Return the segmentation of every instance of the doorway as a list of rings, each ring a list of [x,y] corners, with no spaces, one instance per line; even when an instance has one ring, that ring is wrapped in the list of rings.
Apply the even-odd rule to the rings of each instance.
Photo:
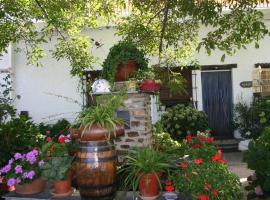
[[[232,111],[233,107],[232,94],[232,75],[231,70],[211,70],[207,71],[202,71],[201,75],[202,85],[202,90],[203,110],[207,115],[209,124],[209,128],[212,130],[214,138],[221,139],[228,139],[233,138],[232,119]]]

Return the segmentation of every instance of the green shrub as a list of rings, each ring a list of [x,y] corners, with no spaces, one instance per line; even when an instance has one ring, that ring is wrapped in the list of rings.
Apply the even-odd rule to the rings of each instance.
[[[56,122],[57,123],[52,124],[48,124],[40,123],[39,125],[39,129],[42,133],[47,135],[49,137],[53,138],[57,138],[61,135],[67,135],[68,133],[68,129],[70,128],[71,124],[65,119],[61,119]]]
[[[269,198],[270,194],[270,140],[270,127],[266,127],[259,138],[251,141],[247,150],[244,155],[244,159],[247,163],[248,164],[248,168],[254,170],[255,174],[249,177],[249,185],[246,189],[250,191],[249,194],[249,199],[252,199],[253,197],[260,196],[264,197],[268,196]],[[258,191],[262,190],[262,193]]]
[[[198,131],[204,131],[208,128],[208,124],[207,119],[204,113],[193,108],[189,106],[181,105],[183,104],[179,104],[173,107],[169,108],[168,108],[166,113],[162,115],[161,122],[163,126],[165,131],[169,133],[173,139],[178,140],[181,138],[185,137],[185,136],[188,132],[195,133]]]
[[[12,119],[11,120],[4,123],[0,123],[0,139],[1,137],[0,144],[0,166],[1,166],[8,161],[11,156],[17,152],[26,152],[30,150],[35,146],[40,147],[42,144],[44,137],[39,131],[38,127],[28,118],[24,116],[20,116]]]
[[[247,102],[243,101],[238,102],[234,107],[234,114],[233,121],[234,129],[240,130],[239,131],[242,137],[247,138],[256,139],[260,134],[265,127],[269,125],[270,121],[270,99],[266,98],[262,99],[253,99],[253,100],[249,105]]]

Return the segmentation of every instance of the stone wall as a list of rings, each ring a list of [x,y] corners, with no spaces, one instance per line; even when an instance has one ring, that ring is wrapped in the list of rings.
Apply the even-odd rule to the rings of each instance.
[[[124,102],[124,106],[118,109],[121,111],[126,111],[129,115],[129,127],[125,129],[125,136],[116,139],[115,141],[116,147],[117,152],[118,150],[119,155],[123,155],[130,149],[133,147],[137,147],[150,146],[152,143],[152,134],[151,130],[152,126],[151,111],[151,99],[150,94],[143,93],[139,93],[127,93],[128,98]]]

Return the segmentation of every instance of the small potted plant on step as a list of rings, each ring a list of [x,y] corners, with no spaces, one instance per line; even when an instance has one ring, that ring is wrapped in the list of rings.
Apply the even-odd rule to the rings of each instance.
[[[57,197],[61,197],[70,196],[73,192],[73,188],[71,188],[72,178],[72,162],[75,156],[71,156],[69,152],[68,145],[71,142],[70,139],[63,135],[59,136],[57,143],[47,137],[47,143],[43,146],[42,150],[42,154],[44,157],[45,164],[42,167],[42,176],[44,180],[51,181],[53,185],[52,195],[57,198]]]
[[[15,187],[15,192],[22,195],[34,194],[39,193],[43,191],[45,187],[45,181],[41,179],[40,174],[41,168],[44,163],[44,161],[40,159],[40,154],[38,150],[37,149],[33,149],[33,150],[25,154],[17,153],[11,158],[5,166],[0,169],[0,181],[4,179],[4,177],[7,181],[7,185],[10,187]]]
[[[155,199],[159,196],[159,191],[161,187],[160,179],[162,174],[168,171],[172,165],[170,157],[162,152],[158,152],[152,149],[148,148],[139,148],[141,149],[136,149],[130,152],[126,157],[125,162],[120,171],[122,173],[126,176],[125,182],[125,186],[132,186],[133,190],[136,190],[139,186],[139,194],[142,199],[148,199],[146,200]]]

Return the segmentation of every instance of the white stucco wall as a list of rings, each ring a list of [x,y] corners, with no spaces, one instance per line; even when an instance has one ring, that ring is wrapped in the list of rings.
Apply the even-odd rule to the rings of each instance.
[[[78,89],[79,79],[69,76],[69,65],[68,61],[59,61],[49,58],[43,60],[43,67],[27,66],[27,61],[25,55],[22,53],[17,53],[14,51],[15,45],[12,52],[12,65],[15,72],[14,83],[15,89],[17,94],[21,95],[21,99],[16,102],[16,106],[20,112],[22,110],[27,110],[32,118],[37,122],[48,122],[64,117],[70,120],[74,119],[77,112],[81,110],[80,105],[69,102],[62,98],[57,97],[53,95],[48,95],[47,93],[69,97],[82,103],[82,97]],[[235,104],[240,97],[242,95],[245,100],[250,100],[252,95],[252,88],[241,88],[239,84],[243,81],[252,81],[251,74],[255,63],[259,63],[270,62],[270,39],[268,38],[261,41],[259,49],[255,49],[254,45],[250,45],[246,50],[242,50],[232,57],[227,56],[224,64],[220,60],[222,53],[220,52],[214,52],[211,56],[207,56],[205,52],[200,52],[197,57],[201,65],[214,65],[237,64],[237,68],[232,69],[233,81],[233,97]],[[97,30],[90,30],[89,35],[96,40],[103,44],[103,46],[92,51],[94,55],[100,58],[99,61],[95,66],[95,68],[99,68],[103,60],[106,56],[111,46],[117,42],[120,38],[114,35],[116,30],[112,28],[108,29],[104,28]],[[201,77],[201,72],[197,69],[196,85],[197,83],[197,92],[198,108],[202,110]],[[266,21],[267,26],[270,28],[270,21]],[[50,116],[54,116],[55,117],[47,118]],[[16,44],[20,46],[22,44]]]

